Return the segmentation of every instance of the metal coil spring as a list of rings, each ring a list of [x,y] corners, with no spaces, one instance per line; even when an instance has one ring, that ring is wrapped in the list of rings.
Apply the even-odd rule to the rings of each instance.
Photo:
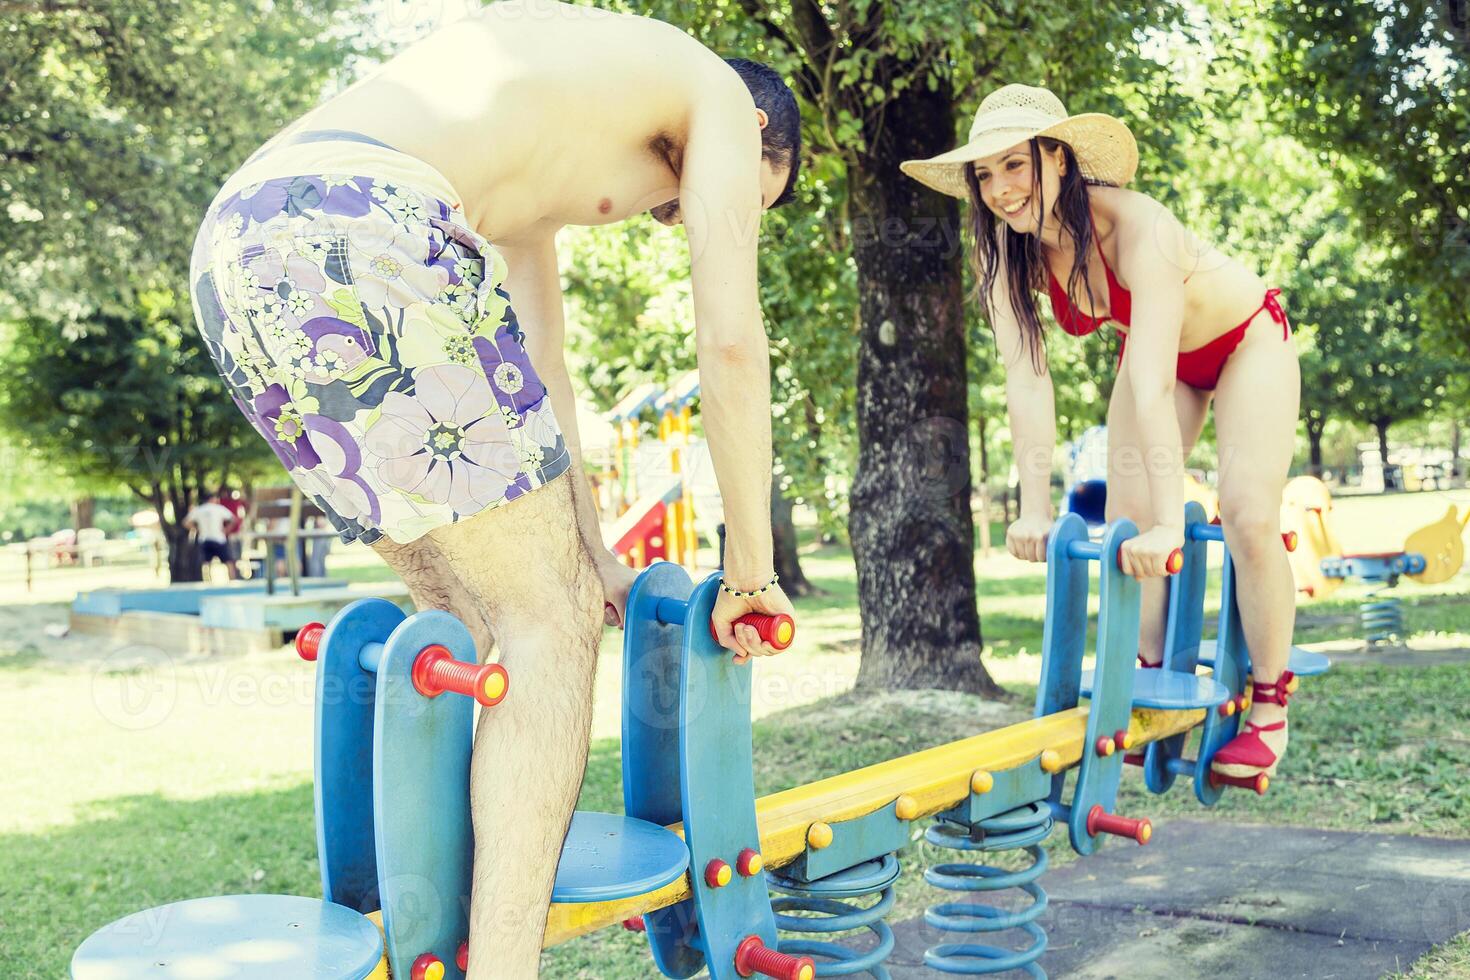
[[[777,927],[783,931],[825,935],[866,928],[877,939],[874,948],[864,953],[830,941],[814,939],[780,939],[779,952],[824,958],[815,965],[817,977],[850,976],[866,972],[876,980],[892,980],[883,963],[894,950],[894,934],[884,919],[895,903],[893,884],[899,875],[899,864],[895,856],[891,854],[812,882],[801,881],[770,871],[767,876],[769,887],[786,896],[772,901]],[[878,902],[865,908],[851,900],[878,893]],[[787,914],[794,912],[818,913],[816,917]]]
[[[1385,644],[1401,636],[1404,629],[1404,622],[1401,600],[1396,596],[1386,594],[1395,584],[1394,578],[1366,580],[1378,585],[1360,605],[1360,618],[1366,641],[1369,646]]]
[[[938,846],[964,851],[992,852],[1024,848],[1033,860],[1027,868],[1013,872],[976,863],[953,863],[936,866],[925,873],[926,881],[937,888],[964,893],[993,892],[1017,887],[1033,898],[1031,905],[1015,913],[975,902],[938,903],[925,911],[926,924],[950,932],[994,933],[1020,928],[1032,941],[1026,949],[1014,950],[978,943],[943,943],[926,950],[923,961],[932,969],[954,974],[978,975],[1020,970],[1035,978],[1045,980],[1046,974],[1035,962],[1046,949],[1047,935],[1035,921],[1047,907],[1047,893],[1035,882],[1048,866],[1046,853],[1039,845],[1052,830],[1052,813],[1047,803],[1029,804],[979,822],[976,826],[940,821],[926,830],[926,840]]]

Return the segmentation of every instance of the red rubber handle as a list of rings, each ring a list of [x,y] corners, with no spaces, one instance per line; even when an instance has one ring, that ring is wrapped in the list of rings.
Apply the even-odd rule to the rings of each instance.
[[[294,642],[296,652],[303,660],[316,662],[321,639],[325,631],[324,624],[317,622],[305,624],[298,632]]]
[[[1184,561],[1184,557],[1182,549],[1176,548],[1169,555],[1166,560],[1166,572],[1170,575],[1176,574],[1182,569]],[[1123,555],[1121,547],[1117,553],[1117,565],[1120,571],[1124,569],[1122,561]]]
[[[1281,536],[1287,552],[1294,552],[1298,545],[1298,534],[1294,531],[1283,532]],[[1217,526],[1221,524],[1221,519],[1217,516],[1210,523]],[[1310,512],[1316,512],[1320,514],[1320,508],[1306,508]]]
[[[508,692],[509,683],[508,672],[499,664],[478,664],[456,661],[445,647],[434,644],[424,648],[415,659],[411,674],[415,690],[427,697],[435,697],[444,693],[456,693],[472,697],[483,706],[491,707],[501,702]]]
[[[1134,839],[1140,846],[1149,842],[1152,833],[1151,822],[1146,818],[1133,819],[1107,813],[1101,805],[1094,805],[1088,814],[1086,829],[1091,836],[1102,833]]]
[[[795,630],[793,618],[786,614],[769,615],[753,613],[738,618],[735,623],[754,627],[764,642],[768,643],[779,651],[787,649],[794,640]],[[710,636],[718,642],[718,638],[712,620],[710,626]]]
[[[815,973],[814,960],[808,956],[797,957],[765,947],[760,937],[756,935],[751,935],[743,939],[737,948],[734,963],[736,971],[741,977],[749,977],[756,974],[781,980],[813,980]]]
[[[1269,786],[1269,776],[1263,772],[1254,776],[1246,777],[1229,776],[1211,770],[1209,778],[1212,787],[1218,787],[1224,785],[1250,789],[1260,796],[1264,796]]]

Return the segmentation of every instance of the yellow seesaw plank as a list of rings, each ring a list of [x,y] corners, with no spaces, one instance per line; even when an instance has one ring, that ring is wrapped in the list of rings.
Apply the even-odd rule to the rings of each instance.
[[[975,770],[1001,771],[1031,760],[1047,748],[1058,752],[1063,766],[1075,765],[1081,758],[1089,709],[1086,705],[1039,719],[1034,719],[772,794],[756,800],[762,854],[767,867],[774,868],[791,862],[805,850],[807,829],[815,821],[835,823],[872,813],[906,793],[918,802],[920,817],[947,810],[969,796],[971,776]],[[548,947],[689,898],[692,893],[687,876],[655,891],[609,902],[587,903],[556,903],[551,906],[544,943]],[[1188,731],[1203,720],[1204,710],[1172,711],[1134,709],[1130,727],[1134,747]],[[682,836],[681,823],[668,828]]]

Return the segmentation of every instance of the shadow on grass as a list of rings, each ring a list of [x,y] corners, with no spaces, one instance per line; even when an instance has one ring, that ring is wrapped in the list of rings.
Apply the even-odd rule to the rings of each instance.
[[[223,894],[274,893],[320,896],[311,784],[183,802],[154,794],[113,798],[86,808],[76,824],[31,834],[0,835],[0,969],[0,977],[65,977],[74,948],[95,930],[127,913],[184,899]]]
[[[43,662],[46,658],[32,645],[27,644],[18,648],[5,649],[0,647],[0,671],[14,670],[18,671],[33,668]]]
[[[1043,600],[1046,592],[1046,578],[1044,574],[1010,577],[987,577],[982,575],[977,578],[977,595],[983,598],[988,596],[995,597],[1033,596]]]

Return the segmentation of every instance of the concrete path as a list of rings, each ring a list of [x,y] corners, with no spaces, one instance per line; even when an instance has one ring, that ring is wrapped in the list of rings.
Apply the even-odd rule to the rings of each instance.
[[[1376,977],[1405,968],[1434,945],[1470,929],[1470,841],[1175,820],[1157,824],[1153,841],[1146,847],[1111,842],[1096,854],[1041,878],[1051,903],[1041,922],[1050,939],[1041,964],[1052,978],[1183,980],[1197,977],[1335,980]],[[917,920],[894,924],[898,944],[888,964],[895,978],[938,978],[946,975],[923,966],[923,949],[939,942],[970,942],[971,936],[941,932]],[[1025,937],[1014,931],[997,944],[1020,948]]]

